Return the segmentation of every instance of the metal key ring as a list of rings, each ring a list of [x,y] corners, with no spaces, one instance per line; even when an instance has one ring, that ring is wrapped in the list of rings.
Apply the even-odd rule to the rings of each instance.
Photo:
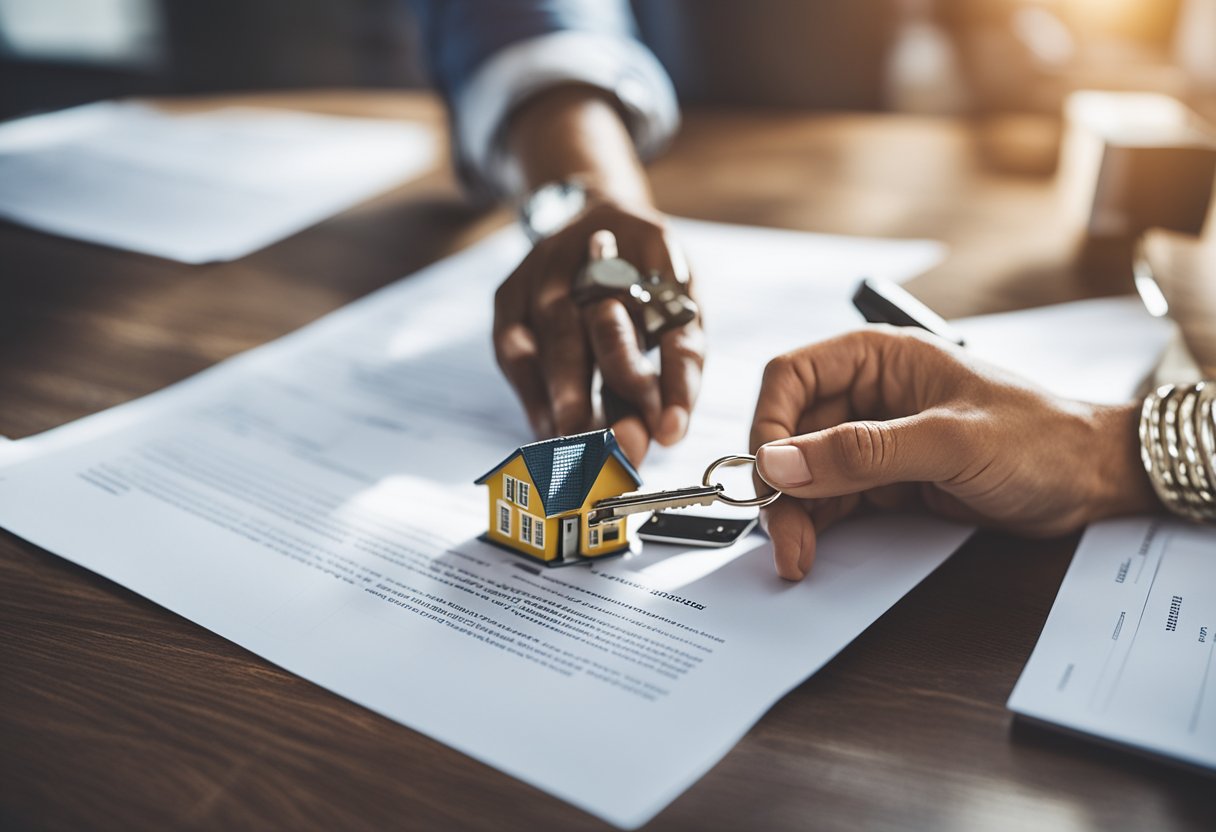
[[[721,457],[710,464],[703,475],[702,484],[707,487],[712,486],[723,487],[719,484],[709,482],[716,469],[724,465],[755,464],[757,458],[753,455],[737,454]],[[726,504],[743,507],[763,507],[769,505],[781,496],[781,491],[776,491],[768,495],[744,499],[733,498],[720,491],[717,499]]]

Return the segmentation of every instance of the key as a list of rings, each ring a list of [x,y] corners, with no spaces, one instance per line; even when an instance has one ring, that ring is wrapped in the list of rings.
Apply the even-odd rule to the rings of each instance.
[[[642,512],[696,506],[708,506],[718,501],[737,506],[765,507],[781,496],[781,492],[747,498],[736,498],[726,495],[724,485],[710,482],[717,468],[724,465],[755,464],[755,457],[751,455],[729,455],[713,461],[705,471],[700,485],[654,492],[633,492],[596,501],[587,517],[588,526],[593,526],[624,516]]]
[[[615,236],[610,231],[602,229],[594,233],[589,241],[589,260],[576,276],[572,285],[572,298],[580,307],[608,298],[616,298],[630,306],[639,320],[642,345],[646,351],[657,347],[663,333],[689,324],[697,318],[700,309],[686,292],[689,279],[686,266],[678,256],[673,266],[677,273],[668,276],[654,270],[645,276],[632,264],[620,257]]]
[[[724,492],[723,486],[717,484],[688,487],[655,492],[634,492],[597,501],[588,515],[588,525],[592,526],[624,516],[647,511],[688,507],[697,505],[708,506],[717,501]]]

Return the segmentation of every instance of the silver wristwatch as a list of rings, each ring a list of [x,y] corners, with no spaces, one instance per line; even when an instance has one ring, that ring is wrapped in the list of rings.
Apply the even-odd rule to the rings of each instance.
[[[588,186],[579,178],[573,177],[544,184],[527,194],[520,202],[518,211],[520,220],[525,232],[533,243],[552,235],[565,227],[587,207],[589,200]]]

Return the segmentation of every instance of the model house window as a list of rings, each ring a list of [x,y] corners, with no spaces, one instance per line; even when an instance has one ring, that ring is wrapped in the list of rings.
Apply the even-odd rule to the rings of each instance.
[[[539,548],[544,548],[544,522],[542,518],[520,512],[520,540]]]
[[[508,475],[504,475],[504,496],[507,501],[515,502],[516,497],[516,479]]]
[[[497,504],[498,510],[498,529],[501,534],[509,537],[511,534],[511,510],[509,506],[506,502],[500,500]]]
[[[529,508],[530,484],[522,481],[518,482],[518,504],[524,508]]]
[[[600,529],[596,527],[588,529],[589,547],[595,547],[600,545]]]
[[[616,541],[620,539],[620,523],[614,523],[609,525],[604,526],[602,538],[605,543],[612,541]]]

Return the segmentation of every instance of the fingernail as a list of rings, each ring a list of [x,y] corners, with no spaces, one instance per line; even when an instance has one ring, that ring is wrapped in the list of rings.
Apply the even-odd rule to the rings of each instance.
[[[618,250],[616,238],[612,231],[605,229],[601,229],[593,233],[589,240],[589,260],[613,259],[618,257]]]
[[[811,482],[812,476],[802,453],[798,448],[790,445],[761,446],[757,454],[757,469],[763,479],[770,485],[777,488],[802,486]]]
[[[666,442],[674,442],[684,437],[687,431],[689,420],[689,413],[685,408],[678,406],[670,406],[663,412],[661,424],[661,434]]]
[[[612,426],[618,442],[630,460],[635,466],[639,466],[645,457],[650,437],[644,424],[634,416],[621,420]]]

